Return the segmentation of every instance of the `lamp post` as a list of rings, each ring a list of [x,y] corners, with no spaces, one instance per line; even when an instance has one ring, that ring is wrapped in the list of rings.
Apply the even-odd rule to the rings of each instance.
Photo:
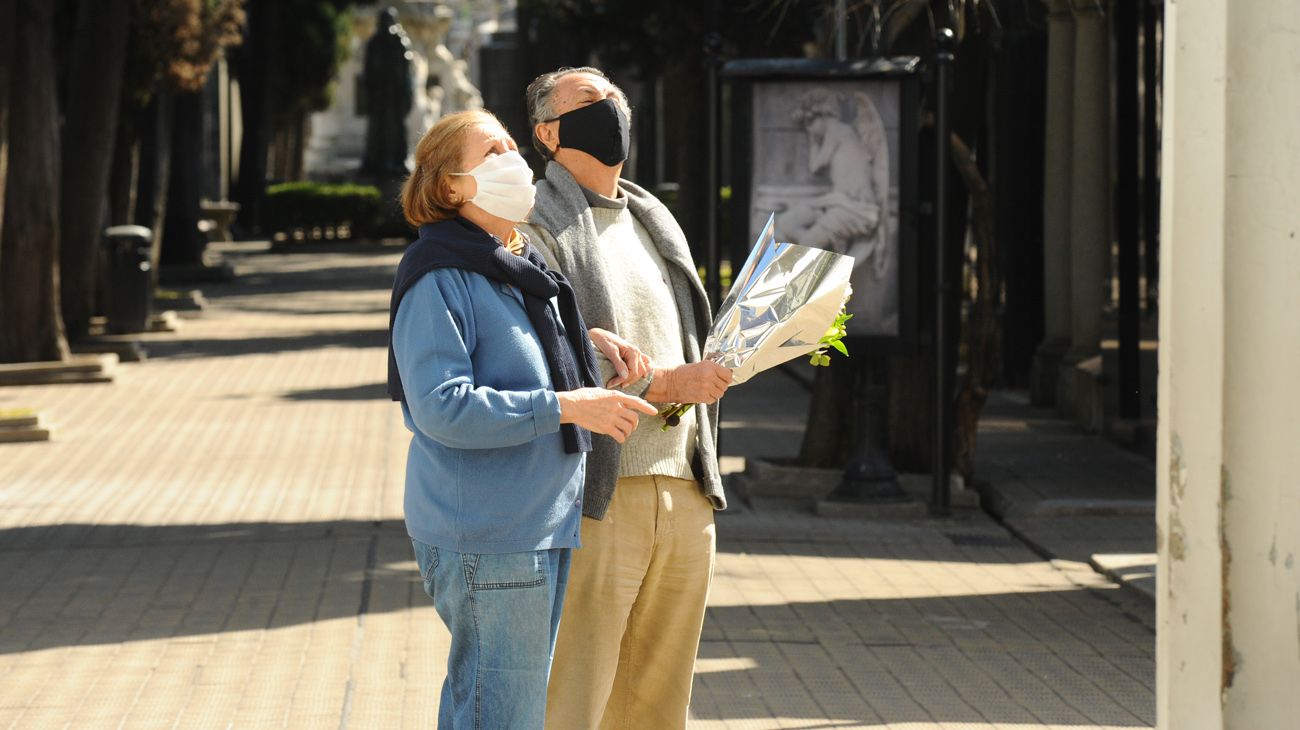
[[[855,438],[857,444],[840,482],[826,499],[832,502],[869,503],[890,503],[907,501],[908,497],[901,487],[884,444],[887,439],[886,407],[887,399],[887,386],[880,375],[887,371],[881,355],[865,355],[858,359],[837,365],[857,368],[855,381],[860,389],[851,403],[858,409]],[[847,60],[847,12],[845,0],[837,0],[835,8],[836,38],[836,59],[841,61]]]
[[[711,305],[715,311],[721,304],[722,289],[720,268],[721,256],[718,236],[721,177],[720,164],[720,154],[721,136],[720,131],[721,113],[720,108],[718,74],[722,44],[722,35],[715,30],[706,35],[704,49],[707,75],[708,173],[707,181],[709,200],[707,211],[707,256],[706,289]]]
[[[950,449],[951,397],[947,368],[947,337],[946,306],[949,285],[946,280],[946,231],[947,181],[949,148],[948,98],[949,68],[953,60],[955,36],[951,28],[941,27],[936,32],[935,97],[935,162],[936,166],[934,227],[935,235],[935,300],[934,354],[935,402],[932,473],[931,511],[939,516],[948,515],[950,502]]]
[[[909,497],[902,489],[884,446],[887,436],[886,411],[887,387],[881,376],[886,371],[881,356],[864,356],[851,365],[843,360],[836,367],[856,367],[861,372],[855,373],[858,388],[852,403],[858,410],[859,418],[856,424],[856,447],[839,484],[827,497],[827,501],[858,503],[887,503],[908,501]]]

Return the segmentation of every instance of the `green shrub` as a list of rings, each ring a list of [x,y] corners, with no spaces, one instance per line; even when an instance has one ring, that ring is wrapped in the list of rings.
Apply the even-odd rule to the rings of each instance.
[[[268,186],[263,221],[268,233],[288,232],[300,228],[349,226],[355,235],[366,235],[380,224],[382,208],[379,190],[375,186],[352,184],[328,184],[309,182],[292,182]]]

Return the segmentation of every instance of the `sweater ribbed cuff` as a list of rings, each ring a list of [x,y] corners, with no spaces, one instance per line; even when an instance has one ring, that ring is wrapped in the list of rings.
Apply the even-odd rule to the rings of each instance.
[[[561,423],[561,409],[558,396],[554,391],[540,389],[532,392],[531,401],[534,424],[537,436],[553,433],[559,430]]]

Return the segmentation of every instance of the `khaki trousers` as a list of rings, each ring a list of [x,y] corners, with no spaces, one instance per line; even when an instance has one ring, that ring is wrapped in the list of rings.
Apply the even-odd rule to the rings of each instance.
[[[658,476],[620,478],[604,520],[582,519],[582,548],[574,551],[548,690],[546,725],[547,730],[668,730],[685,727],[693,679],[693,671],[714,564],[715,536],[712,505],[694,481]]]

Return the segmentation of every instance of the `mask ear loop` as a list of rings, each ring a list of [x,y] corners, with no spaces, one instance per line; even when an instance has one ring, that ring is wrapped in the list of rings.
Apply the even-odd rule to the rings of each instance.
[[[470,201],[472,198],[467,198],[452,190],[450,190],[448,197],[449,201],[458,206]],[[449,176],[470,176],[470,173],[464,172],[451,172],[446,174]]]
[[[491,159],[495,159],[495,157],[504,157],[514,151],[518,155],[518,150],[508,150],[507,152],[498,154],[493,158],[488,158],[483,161],[480,166]],[[451,172],[445,174],[455,176],[472,176],[474,172],[470,171],[471,172]]]

